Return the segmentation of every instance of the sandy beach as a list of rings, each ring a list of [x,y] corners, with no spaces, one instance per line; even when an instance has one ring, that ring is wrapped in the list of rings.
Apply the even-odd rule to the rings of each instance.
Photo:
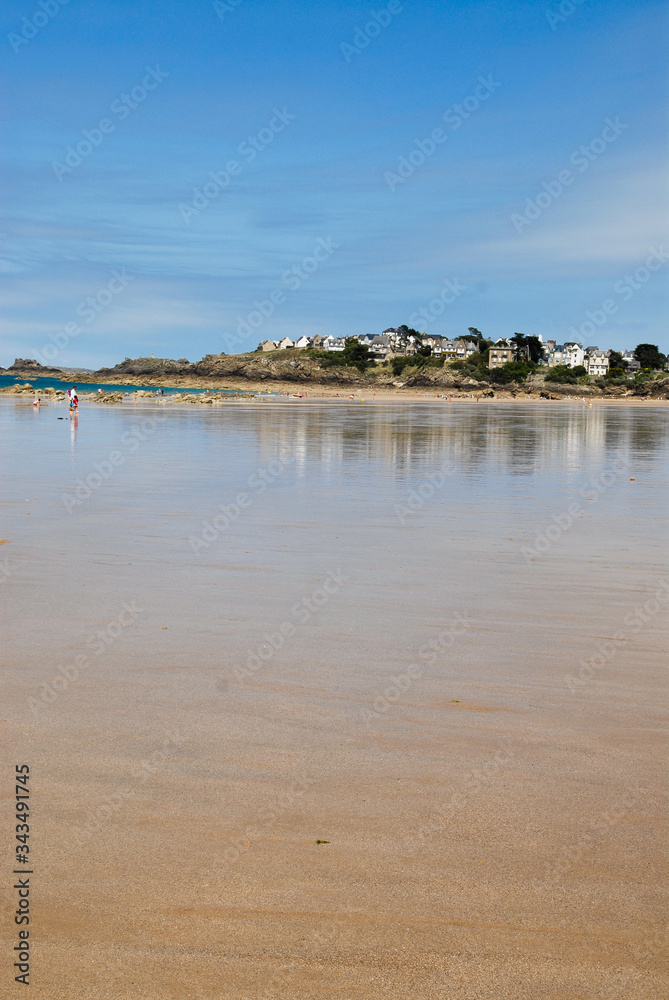
[[[665,899],[666,742],[662,730],[669,596],[666,556],[667,404],[636,401],[557,402],[393,400],[331,403],[310,399],[242,401],[219,407],[156,404],[82,405],[76,427],[61,404],[35,411],[0,399],[6,498],[0,555],[4,599],[3,826],[12,827],[13,764],[30,764],[33,844],[32,984],[39,998],[238,1000],[265,997],[407,1000],[661,998],[667,994]],[[11,955],[16,928],[3,922],[3,954]],[[13,900],[7,856],[2,894]]]

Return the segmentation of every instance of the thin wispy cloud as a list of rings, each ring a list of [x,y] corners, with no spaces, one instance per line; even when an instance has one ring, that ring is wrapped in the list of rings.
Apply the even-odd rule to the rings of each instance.
[[[662,241],[666,195],[657,136],[664,128],[666,99],[661,4],[626,1],[580,5],[565,23],[552,27],[543,8],[521,2],[410,5],[351,61],[344,60],[339,45],[352,39],[361,15],[356,5],[298,3],[288,10],[263,0],[239,6],[221,22],[211,4],[156,12],[147,1],[118,9],[94,0],[86,5],[69,5],[12,60],[11,81],[16,100],[5,112],[3,176],[6,193],[0,263],[7,294],[4,364],[67,319],[67,312],[119,266],[129,267],[136,279],[94,332],[71,343],[69,363],[113,363],[126,354],[180,355],[220,351],[224,334],[320,238],[334,237],[341,248],[271,319],[267,335],[376,332],[403,321],[455,275],[470,288],[430,330],[455,335],[474,324],[492,337],[522,331],[565,337],[572,303],[583,311],[650,246]],[[611,328],[611,347],[630,346],[627,330],[666,349],[666,274],[634,302],[634,313],[625,329]],[[628,126],[581,174],[570,157],[618,116]],[[512,220],[565,170],[574,171],[574,181],[518,233]],[[168,74],[152,92],[133,91],[156,65]],[[220,192],[205,185],[234,160],[240,167]],[[295,116],[283,131],[267,132],[276,108]],[[494,93],[476,105],[476,86],[494,79]],[[53,165],[68,155],[75,166],[59,179]],[[407,175],[391,190],[385,178],[399,167]],[[203,205],[207,205],[185,222],[179,205]],[[441,126],[447,136],[430,148],[432,131]],[[96,142],[105,117],[115,126]],[[112,109],[127,100],[128,115]]]

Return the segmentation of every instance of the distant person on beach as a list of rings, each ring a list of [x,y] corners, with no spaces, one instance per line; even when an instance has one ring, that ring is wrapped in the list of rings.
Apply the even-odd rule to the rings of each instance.
[[[69,388],[68,393],[70,407],[70,410],[76,410],[78,406],[77,388],[75,384],[70,390]]]

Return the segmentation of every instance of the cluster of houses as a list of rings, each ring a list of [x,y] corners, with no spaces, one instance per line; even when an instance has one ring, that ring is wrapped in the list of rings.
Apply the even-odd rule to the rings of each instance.
[[[583,347],[581,343],[569,342],[559,345],[553,340],[544,341],[539,336],[543,349],[543,356],[539,364],[551,367],[562,365],[572,368],[583,366],[588,376],[604,376],[609,372],[611,350],[601,350],[596,346]],[[508,340],[501,339],[491,346],[489,353],[489,368],[496,368],[516,359],[517,348]],[[639,371],[640,366],[631,349],[620,352],[628,372],[633,373]]]
[[[397,328],[389,328],[379,335],[361,335],[354,338],[369,348],[372,357],[380,361],[399,355],[412,356],[422,347],[430,346],[432,355],[447,360],[465,360],[478,351],[478,345],[475,340],[465,338],[452,340],[445,337],[423,334],[421,340]],[[610,366],[610,350],[601,350],[596,346],[583,347],[580,343],[570,342],[558,344],[553,340],[545,341],[539,336],[543,349],[543,356],[539,363],[551,367],[562,365],[572,368],[583,366],[589,376],[606,376]],[[265,340],[259,344],[258,350],[263,352],[296,348],[311,348],[332,352],[344,351],[348,338],[318,335],[313,337],[303,336],[294,341],[287,337],[279,341]],[[509,339],[501,338],[490,347],[488,368],[500,368],[508,362],[518,359],[517,346]],[[630,349],[620,352],[629,372],[633,373],[639,370],[639,363]]]
[[[610,364],[609,358],[611,350],[600,350],[596,345],[583,348],[581,344],[573,342],[558,346],[554,341],[547,341],[544,346],[546,351],[546,363],[550,366],[561,364],[570,367],[582,366],[586,368],[587,374],[591,376],[599,376],[607,374]],[[627,371],[633,373],[639,371],[640,366],[632,350],[625,350],[620,352],[623,360],[626,364]]]
[[[379,335],[359,335],[355,339],[368,347],[372,356],[378,360],[386,360],[389,356],[412,356],[423,346],[430,346],[433,355],[453,360],[462,360],[477,352],[476,342],[472,340],[450,340],[444,337],[423,335],[421,339],[408,335],[396,328],[389,328]],[[332,352],[344,351],[348,338],[338,338],[331,336],[323,336],[308,337],[304,336],[295,341],[287,337],[279,341],[265,340],[258,345],[258,350],[263,352],[293,348],[312,348]]]

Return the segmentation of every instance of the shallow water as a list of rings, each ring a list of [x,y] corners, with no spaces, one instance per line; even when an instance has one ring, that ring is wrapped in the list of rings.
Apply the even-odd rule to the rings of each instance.
[[[147,385],[87,382],[77,380],[75,376],[68,379],[62,379],[58,376],[48,377],[14,376],[0,375],[0,388],[28,382],[32,386],[37,390],[43,391],[48,387],[64,391],[72,385],[77,385],[80,395],[95,393],[100,389],[104,391],[120,391],[126,393],[132,393],[136,391],[149,391],[155,394],[158,386],[154,385]],[[180,393],[201,393],[206,390],[195,388],[172,387],[167,385],[162,387],[165,395]],[[237,390],[215,390],[225,395],[234,395],[238,394]]]
[[[252,403],[212,410],[160,406],[82,407],[75,427],[62,406],[34,409],[0,401],[4,496],[0,569],[5,612],[4,671],[12,752],[35,768],[37,866],[42,865],[40,996],[53,998],[82,983],[99,997],[130,996],[139,983],[145,996],[250,997],[271,984],[291,996],[330,996],[334,975],[345,997],[441,996],[468,997],[486,953],[495,951],[489,995],[540,995],[547,980],[556,998],[622,983],[628,997],[656,995],[659,914],[657,833],[664,782],[657,712],[665,691],[668,418],[662,407],[446,403],[306,404]],[[138,853],[149,878],[140,915],[129,910]],[[299,952],[305,979],[284,970]],[[385,980],[372,967],[382,953]],[[66,899],[70,923],[58,923]]]

